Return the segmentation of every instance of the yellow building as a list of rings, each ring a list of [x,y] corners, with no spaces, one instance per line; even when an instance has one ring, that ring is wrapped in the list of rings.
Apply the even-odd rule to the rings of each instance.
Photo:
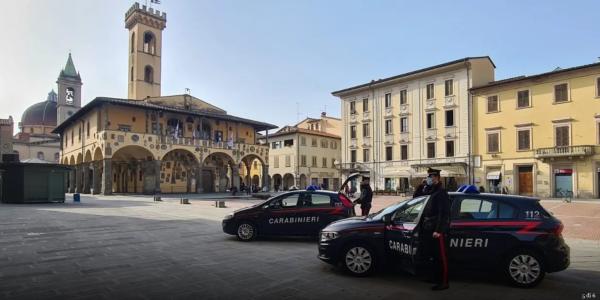
[[[600,141],[600,62],[567,69],[558,69],[551,72],[530,76],[524,76],[493,82],[487,85],[471,89],[474,99],[474,161],[475,183],[495,192],[501,191],[524,195],[536,195],[542,197],[557,197],[572,193],[573,197],[600,197],[600,154],[598,145]]]
[[[269,173],[271,177],[271,189],[276,190],[287,190],[293,187],[303,189],[312,184],[322,186],[326,189],[337,190],[340,185],[340,177],[339,166],[341,155],[341,120],[322,113],[320,118],[308,118],[292,126],[285,126],[277,132],[268,136],[268,142],[270,146],[269,159],[270,164]]]
[[[171,193],[194,192],[223,192],[234,186],[239,187],[243,176],[251,173],[251,166],[260,164],[263,173],[261,185],[268,186],[268,147],[258,144],[257,132],[277,128],[273,125],[229,115],[226,111],[190,95],[160,96],[160,76],[162,30],[166,27],[166,14],[135,3],[125,15],[126,26],[129,30],[129,80],[128,99],[98,97],[62,122],[53,132],[61,135],[61,163],[75,167],[68,179],[69,192],[92,193]]]

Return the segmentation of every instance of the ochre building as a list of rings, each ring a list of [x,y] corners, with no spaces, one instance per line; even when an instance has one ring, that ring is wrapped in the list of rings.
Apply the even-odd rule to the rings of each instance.
[[[129,34],[128,99],[97,97],[63,122],[53,131],[61,136],[61,163],[74,166],[68,180],[69,192],[112,194],[110,193],[166,193],[223,192],[240,185],[242,180],[248,181],[254,165],[259,165],[262,172],[260,186],[268,186],[268,147],[258,144],[258,132],[276,128],[270,124],[229,115],[226,111],[188,94],[167,96],[161,96],[161,55],[162,31],[166,26],[166,14],[136,3],[126,12],[125,21]]]

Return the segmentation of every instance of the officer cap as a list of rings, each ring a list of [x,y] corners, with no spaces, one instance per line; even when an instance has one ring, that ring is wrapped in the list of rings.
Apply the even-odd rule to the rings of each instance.
[[[441,170],[430,168],[428,168],[427,172],[429,177],[429,175],[431,175],[440,176]]]

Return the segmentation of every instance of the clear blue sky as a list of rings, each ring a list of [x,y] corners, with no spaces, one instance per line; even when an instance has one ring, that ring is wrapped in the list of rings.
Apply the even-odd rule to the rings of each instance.
[[[490,55],[497,66],[496,79],[548,71],[558,67],[568,67],[596,62],[600,53],[600,1],[450,1],[351,1],[347,0],[333,1],[187,1],[163,0],[158,8],[167,12],[168,20],[164,33],[162,65],[162,95],[183,93],[186,87],[191,89],[193,95],[220,107],[235,115],[282,125],[294,123],[297,119],[296,102],[300,107],[300,117],[316,116],[326,107],[329,115],[339,116],[340,104],[330,93],[335,90],[468,56]],[[4,23],[0,53],[0,118],[12,115],[18,122],[25,107],[45,99],[48,90],[56,87],[55,82],[70,49],[83,81],[83,104],[98,96],[127,97],[127,31],[124,27],[124,14],[134,1],[118,0],[92,1],[72,0],[50,1],[2,1]]]

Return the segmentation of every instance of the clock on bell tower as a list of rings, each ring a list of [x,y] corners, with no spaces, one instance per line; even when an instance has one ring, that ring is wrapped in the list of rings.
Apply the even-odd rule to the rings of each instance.
[[[60,73],[57,81],[58,87],[57,116],[57,125],[61,124],[64,121],[81,107],[81,91],[82,83],[80,75],[76,70],[72,58],[71,54],[70,52],[64,69]]]

